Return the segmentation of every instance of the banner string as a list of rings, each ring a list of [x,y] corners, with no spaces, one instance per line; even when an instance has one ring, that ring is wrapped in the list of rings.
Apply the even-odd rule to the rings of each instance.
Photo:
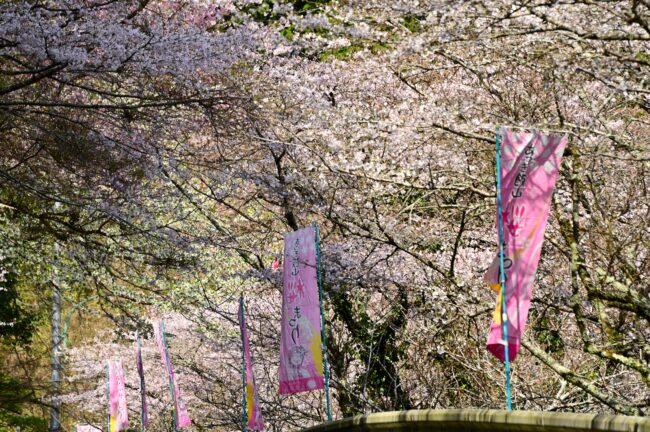
[[[502,198],[501,193],[501,175],[500,152],[500,141],[499,128],[497,128],[496,135],[496,172],[497,194],[497,214],[498,224],[499,246],[500,274],[502,314],[502,328],[505,357],[505,382],[506,390],[507,410],[511,412],[511,394],[510,371],[509,349],[508,330],[508,325],[506,287],[506,281],[504,263],[504,252],[505,243],[503,229]]]

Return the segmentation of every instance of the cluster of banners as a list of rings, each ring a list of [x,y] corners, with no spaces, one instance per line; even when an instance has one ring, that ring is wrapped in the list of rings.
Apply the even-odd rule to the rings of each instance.
[[[122,362],[110,360],[107,367],[108,373],[107,389],[109,401],[109,417],[108,432],[114,432],[128,430],[128,414],[126,400],[126,391]],[[176,429],[191,425],[189,415],[174,374],[165,339],[164,324],[161,320],[154,323],[154,333],[161,357],[169,378],[171,392],[174,405],[174,420]],[[146,391],[140,341],[138,336],[136,343],[136,362],[140,382],[141,404],[141,422],[143,429],[149,425],[146,397]],[[86,425],[77,425],[77,432],[88,432],[98,430],[92,426]]]
[[[283,299],[281,321],[281,333],[279,379],[279,393],[284,395],[323,389],[325,385],[324,348],[321,336],[321,300],[318,283],[319,262],[317,254],[318,244],[316,227],[308,227],[286,234],[284,240]],[[243,297],[240,302],[239,320],[243,347],[243,359],[245,371],[244,382],[245,429],[261,431],[264,426],[255,381],[253,375],[249,341],[245,321]],[[272,266],[274,270],[280,267],[276,260]]]
[[[514,360],[519,350],[531,300],[533,283],[540,255],[550,207],[550,199],[555,186],[563,151],[567,144],[567,136],[555,136],[538,133],[517,133],[503,128],[502,133],[503,145],[501,158],[502,210],[504,255],[506,309],[508,341],[503,341],[503,327],[500,268],[499,255],[495,259],[485,275],[486,283],[499,294],[488,337],[487,349],[501,361],[505,361],[505,343],[509,349],[509,360]],[[327,386],[322,336],[322,326],[317,229],[314,225],[286,234],[284,239],[283,284],[279,377],[279,393],[284,395],[322,389]],[[257,388],[253,374],[252,359],[245,317],[244,300],[242,296],[238,316],[242,345],[243,424],[246,431],[262,431],[264,425]],[[108,366],[109,378],[110,432],[124,431],[128,425],[122,363],[111,361]],[[165,341],[164,323],[159,321],[154,324],[155,339],[169,379],[177,428],[189,426],[191,422],[174,373]],[[140,343],[138,338],[136,355],[142,401],[141,414],[143,427],[148,426],[148,418]],[[92,426],[77,426],[77,432],[96,431]],[[272,269],[279,269],[280,263],[276,259]],[[497,213],[497,231],[500,217]]]
[[[284,243],[283,306],[282,311],[279,383],[279,394],[290,394],[321,389],[325,387],[321,317],[321,308],[318,282],[317,235],[315,227],[308,227],[286,234]],[[257,388],[253,374],[252,359],[245,317],[244,300],[242,296],[238,316],[242,341],[244,402],[244,418],[245,430],[262,432],[264,425]],[[108,361],[109,432],[125,431],[128,427],[128,419],[124,376],[121,361]],[[159,352],[168,375],[174,406],[174,417],[176,429],[189,426],[191,421],[173,370],[165,338],[164,323],[158,320],[154,325],[154,333]],[[144,429],[149,425],[140,337],[136,342],[136,363],[140,381],[141,405],[141,421]],[[77,431],[95,431],[93,426],[79,425]]]
[[[501,160],[502,208],[503,234],[504,250],[504,260],[507,325],[508,342],[503,340],[502,306],[499,255],[494,259],[485,276],[488,286],[499,293],[496,307],[494,311],[486,348],[501,361],[505,361],[505,344],[508,344],[509,360],[514,360],[520,348],[522,335],[525,329],[532,293],[533,282],[541,252],[544,234],[549,214],[551,196],[554,189],[559,170],[562,154],[567,144],[567,136],[544,135],[538,132],[530,133],[517,133],[503,128],[502,133],[503,142]]]

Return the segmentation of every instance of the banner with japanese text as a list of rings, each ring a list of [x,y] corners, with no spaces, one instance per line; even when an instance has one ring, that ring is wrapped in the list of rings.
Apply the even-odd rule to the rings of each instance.
[[[240,300],[240,306],[238,315],[243,349],[245,368],[245,386],[246,408],[246,430],[263,431],[263,419],[258,396],[258,392],[253,373],[252,366],[252,357],[250,351],[250,347],[245,318],[244,302],[243,297]]]
[[[126,395],[124,375],[122,365],[120,361],[109,360],[108,364],[109,396],[109,432],[118,432],[128,429],[128,414],[126,402]]]
[[[281,340],[279,377],[280,381],[279,394],[291,394],[324,388],[323,361],[321,334],[320,305],[317,277],[316,232],[312,226],[284,235],[283,302],[281,322]]]
[[[167,371],[171,387],[174,406],[175,420],[178,428],[186,427],[191,425],[191,421],[179,387],[175,377],[170,357],[167,350],[165,339],[163,324],[162,320],[161,320],[154,323],[154,332],[159,351],[163,362]]]
[[[506,285],[506,308],[508,320],[508,332],[509,360],[514,360],[520,348],[521,338],[525,328],[532,295],[533,282],[539,260],[550,207],[550,201],[558,175],[562,154],[567,144],[567,136],[546,135],[539,133],[517,133],[503,128],[502,135],[501,173],[503,230],[504,240],[504,262]],[[487,284],[500,294],[494,311],[487,344],[487,349],[501,361],[505,361],[505,343],[503,339],[500,273],[500,263],[498,253],[484,277]]]

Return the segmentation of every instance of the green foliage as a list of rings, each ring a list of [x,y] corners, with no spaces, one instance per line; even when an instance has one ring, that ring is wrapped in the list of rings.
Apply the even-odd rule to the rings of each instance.
[[[545,315],[533,328],[535,336],[538,342],[545,347],[546,351],[550,353],[561,353],[564,349],[564,344],[559,331],[550,327],[548,318]]]
[[[30,431],[37,432],[47,430],[47,422],[43,419],[29,415],[22,415],[22,408],[25,403],[32,400],[34,395],[24,384],[0,371],[0,430],[7,430],[3,428],[12,428],[12,430],[18,427],[23,431]]]
[[[318,12],[322,11],[322,6],[329,4],[332,1],[328,0],[314,0],[308,1],[302,0],[293,0],[289,2],[293,5],[294,11],[301,15],[303,15],[309,12]]]
[[[17,277],[14,271],[9,264],[7,259],[0,261],[0,342],[4,344],[18,345],[26,345],[30,343],[35,329],[36,321],[38,316],[25,310],[21,305],[18,292],[16,288],[17,282]]]
[[[635,59],[641,61],[645,63],[650,64],[650,55],[647,53],[641,52],[637,52],[636,56],[635,54]]]
[[[290,41],[293,40],[294,36],[296,32],[295,26],[293,24],[289,26],[284,28],[280,31],[280,34]]]
[[[5,410],[13,412],[19,412],[21,404],[30,397],[30,392],[16,379],[0,371],[0,401],[1,413]]]
[[[471,391],[473,386],[471,380],[467,375],[463,374],[463,375],[458,376],[457,380],[458,384],[458,388],[463,391]]]
[[[41,320],[41,314],[28,304],[34,300],[29,298],[29,278],[28,273],[31,269],[27,271],[17,264],[17,260],[13,255],[14,251],[8,240],[14,233],[15,226],[3,219],[0,228],[5,249],[4,256],[0,256],[0,430],[15,430],[39,432],[47,430],[47,421],[25,412],[26,406],[33,403],[37,398],[33,387],[28,382],[29,378],[18,377],[23,368],[16,368],[15,352],[20,351],[33,352],[33,340]]]
[[[351,349],[346,350],[356,359],[365,363],[368,358],[374,359],[368,366],[366,373],[361,375],[355,384],[358,389],[365,388],[369,396],[374,400],[385,401],[384,409],[409,409],[413,406],[408,394],[403,390],[399,374],[398,365],[406,354],[406,347],[401,338],[401,333],[406,327],[406,313],[409,307],[408,300],[404,291],[400,289],[396,294],[395,302],[381,319],[372,319],[367,312],[367,299],[360,297],[355,297],[343,290],[331,293],[331,304],[337,317],[349,331],[353,341]],[[339,363],[344,359],[334,351],[331,359],[335,370],[345,367]]]
[[[378,42],[374,42],[369,48],[372,54],[377,54],[384,50],[389,49],[390,47],[389,43],[379,41]]]
[[[333,58],[341,60],[349,58],[355,53],[362,50],[362,47],[358,45],[352,45],[347,47],[341,47],[329,50],[324,50],[320,55],[320,60],[325,61],[329,60]]]
[[[425,18],[423,15],[409,14],[404,16],[401,20],[401,24],[412,33],[417,33],[422,31],[422,27],[421,22]]]
[[[46,419],[30,415],[23,415],[11,413],[6,411],[0,410],[0,430],[19,430],[22,432],[44,432],[48,430],[48,423]]]
[[[240,7],[240,10],[250,17],[253,20],[263,24],[267,25],[278,20],[279,16],[273,12],[273,1],[266,0],[258,4],[252,4]]]
[[[263,25],[271,25],[278,22],[282,16],[273,11],[274,0],[265,0],[258,4],[251,4],[243,5],[238,7],[239,11],[251,19]],[[288,2],[292,5],[293,11],[302,17],[308,13],[316,14],[323,11],[322,7],[330,3],[330,0],[314,0],[310,1],[300,0],[293,0]],[[235,27],[243,23],[236,15],[224,15],[224,19],[226,23],[225,28]],[[290,40],[295,28],[291,25],[291,32],[285,32],[286,28],[279,32]]]

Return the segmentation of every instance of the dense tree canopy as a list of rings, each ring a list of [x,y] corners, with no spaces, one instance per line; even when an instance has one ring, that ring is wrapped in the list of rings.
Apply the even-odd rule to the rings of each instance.
[[[497,249],[494,227],[494,137],[497,126],[568,134],[569,139],[554,196],[523,349],[513,366],[514,408],[647,414],[650,407],[650,230],[650,110],[650,3],[644,0],[336,1],[323,0],[71,1],[6,1],[0,6],[0,301],[0,390],[0,424],[43,430],[54,391],[49,385],[49,319],[54,288],[63,291],[63,423],[105,424],[105,360],[110,356],[124,360],[132,419],[137,419],[138,396],[133,344],[136,330],[145,336],[144,357],[154,430],[169,430],[170,395],[152,337],[151,318],[166,317],[171,352],[196,430],[236,430],[240,421],[240,340],[236,322],[237,298],[244,291],[263,413],[270,430],[288,430],[323,421],[324,397],[320,392],[288,397],[277,395],[281,274],[270,264],[282,254],[282,234],[317,221],[321,230],[328,343],[335,417],[398,408],[503,407],[503,369],[483,348],[495,299],[481,278]]]

